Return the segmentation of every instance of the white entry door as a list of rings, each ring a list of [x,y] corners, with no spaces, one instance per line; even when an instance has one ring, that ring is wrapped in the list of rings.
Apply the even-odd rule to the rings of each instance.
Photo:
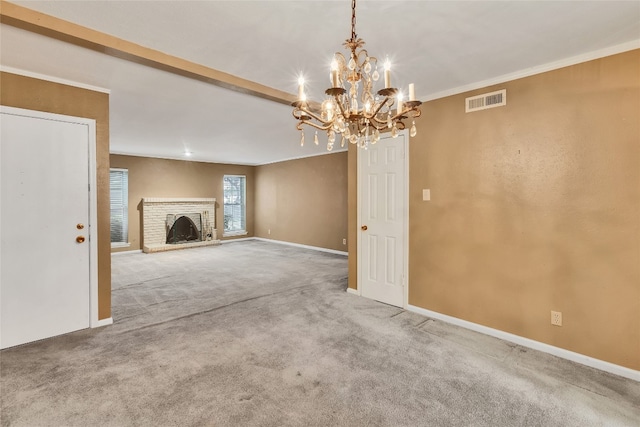
[[[407,268],[406,239],[408,217],[407,186],[407,133],[402,131],[396,139],[387,136],[382,138],[375,144],[369,146],[367,150],[359,149],[359,171],[358,176],[359,196],[359,242],[358,253],[359,287],[363,296],[399,307],[404,307]]]
[[[0,219],[0,348],[5,348],[90,327],[90,255],[89,232],[90,223],[89,168],[90,141],[95,141],[95,125],[66,121],[74,118],[3,107],[0,113],[1,214]]]

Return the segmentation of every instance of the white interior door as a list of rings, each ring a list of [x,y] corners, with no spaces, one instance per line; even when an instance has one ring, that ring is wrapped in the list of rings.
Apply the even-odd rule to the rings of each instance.
[[[407,189],[407,136],[405,131],[394,139],[389,136],[381,138],[379,142],[364,150],[360,149],[358,181],[359,185],[359,240],[358,255],[359,287],[363,296],[399,307],[404,307],[407,266],[407,256],[406,252],[408,212]]]
[[[89,327],[90,323],[90,255],[89,232],[90,221],[89,168],[90,143],[95,137],[95,127],[88,124],[65,121],[64,117],[3,107],[0,116],[1,211],[0,216],[0,348],[5,348]],[[94,136],[89,135],[93,128]]]

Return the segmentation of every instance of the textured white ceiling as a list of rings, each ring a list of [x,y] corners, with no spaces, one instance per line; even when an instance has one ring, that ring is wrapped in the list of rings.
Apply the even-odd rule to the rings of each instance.
[[[417,94],[423,100],[559,61],[608,49],[640,47],[640,1],[528,1],[496,2],[474,1],[360,1],[357,10],[357,34],[364,39],[370,54],[393,62],[393,84],[402,87],[415,82]],[[322,153],[325,148],[312,146],[309,130],[306,147],[299,147],[299,135],[289,107],[138,65],[4,25],[0,27],[0,65],[109,89],[111,93],[111,152],[182,159],[185,148],[194,152],[193,160],[249,164],[260,164]],[[302,71],[309,82],[311,98],[320,99],[328,83],[328,65],[333,52],[343,50],[342,42],[350,36],[350,1],[51,1],[19,1],[15,3],[149,47],[294,94],[297,75]]]

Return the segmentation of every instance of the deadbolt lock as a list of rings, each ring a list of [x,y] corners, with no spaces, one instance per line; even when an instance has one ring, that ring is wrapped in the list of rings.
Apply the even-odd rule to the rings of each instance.
[[[84,228],[84,224],[78,223],[76,227],[80,230]]]
[[[363,225],[362,227],[361,225],[361,230],[366,231],[368,229],[367,225]]]

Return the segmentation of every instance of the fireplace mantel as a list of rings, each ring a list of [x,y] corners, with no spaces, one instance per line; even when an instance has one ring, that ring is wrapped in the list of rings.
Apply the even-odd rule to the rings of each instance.
[[[186,203],[207,204],[211,204],[215,205],[216,198],[159,198],[147,197],[142,199],[143,204],[148,203],[146,204],[157,203],[165,204],[176,203]]]
[[[216,198],[166,198],[144,197],[142,201],[143,225],[143,251],[147,253],[203,246],[217,245],[221,243],[217,238],[217,233],[215,221]],[[198,241],[175,244],[167,244],[167,215],[174,215],[185,213],[200,213],[202,220],[200,233],[203,237],[202,241]]]

